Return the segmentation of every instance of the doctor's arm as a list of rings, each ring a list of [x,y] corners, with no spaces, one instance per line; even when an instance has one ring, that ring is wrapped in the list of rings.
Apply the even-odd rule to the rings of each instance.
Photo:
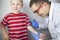
[[[59,22],[56,26],[56,34],[57,40],[60,40],[60,24]]]

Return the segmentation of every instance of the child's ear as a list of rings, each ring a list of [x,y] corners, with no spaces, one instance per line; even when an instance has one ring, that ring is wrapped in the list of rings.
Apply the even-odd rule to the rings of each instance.
[[[46,2],[44,2],[43,5],[46,6]]]

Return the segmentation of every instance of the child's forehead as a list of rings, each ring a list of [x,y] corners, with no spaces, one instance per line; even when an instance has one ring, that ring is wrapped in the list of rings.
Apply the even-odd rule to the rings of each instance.
[[[10,0],[10,2],[22,2],[22,0]]]

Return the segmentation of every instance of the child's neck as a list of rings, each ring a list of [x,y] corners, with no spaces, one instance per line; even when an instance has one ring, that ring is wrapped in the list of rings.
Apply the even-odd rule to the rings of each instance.
[[[12,12],[15,14],[19,14],[21,12]]]

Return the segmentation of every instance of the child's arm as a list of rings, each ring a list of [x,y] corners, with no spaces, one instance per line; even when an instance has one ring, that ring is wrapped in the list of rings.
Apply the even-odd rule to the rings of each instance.
[[[3,36],[3,39],[5,40],[9,40],[8,34],[6,30],[4,30],[6,29],[2,27],[4,27],[1,23],[1,28]]]
[[[33,33],[37,35],[38,32],[35,30],[34,29],[32,26],[28,26],[27,29]]]
[[[38,32],[35,30],[34,29],[32,26],[28,26],[27,29],[33,33],[37,35]],[[43,40],[45,40],[46,39],[44,34],[40,33],[40,38]]]
[[[37,35],[39,33],[35,30],[34,29],[30,24],[30,22],[28,16],[26,14],[26,21],[27,29],[33,33]],[[45,35],[40,33],[40,38],[44,40],[45,39]]]

